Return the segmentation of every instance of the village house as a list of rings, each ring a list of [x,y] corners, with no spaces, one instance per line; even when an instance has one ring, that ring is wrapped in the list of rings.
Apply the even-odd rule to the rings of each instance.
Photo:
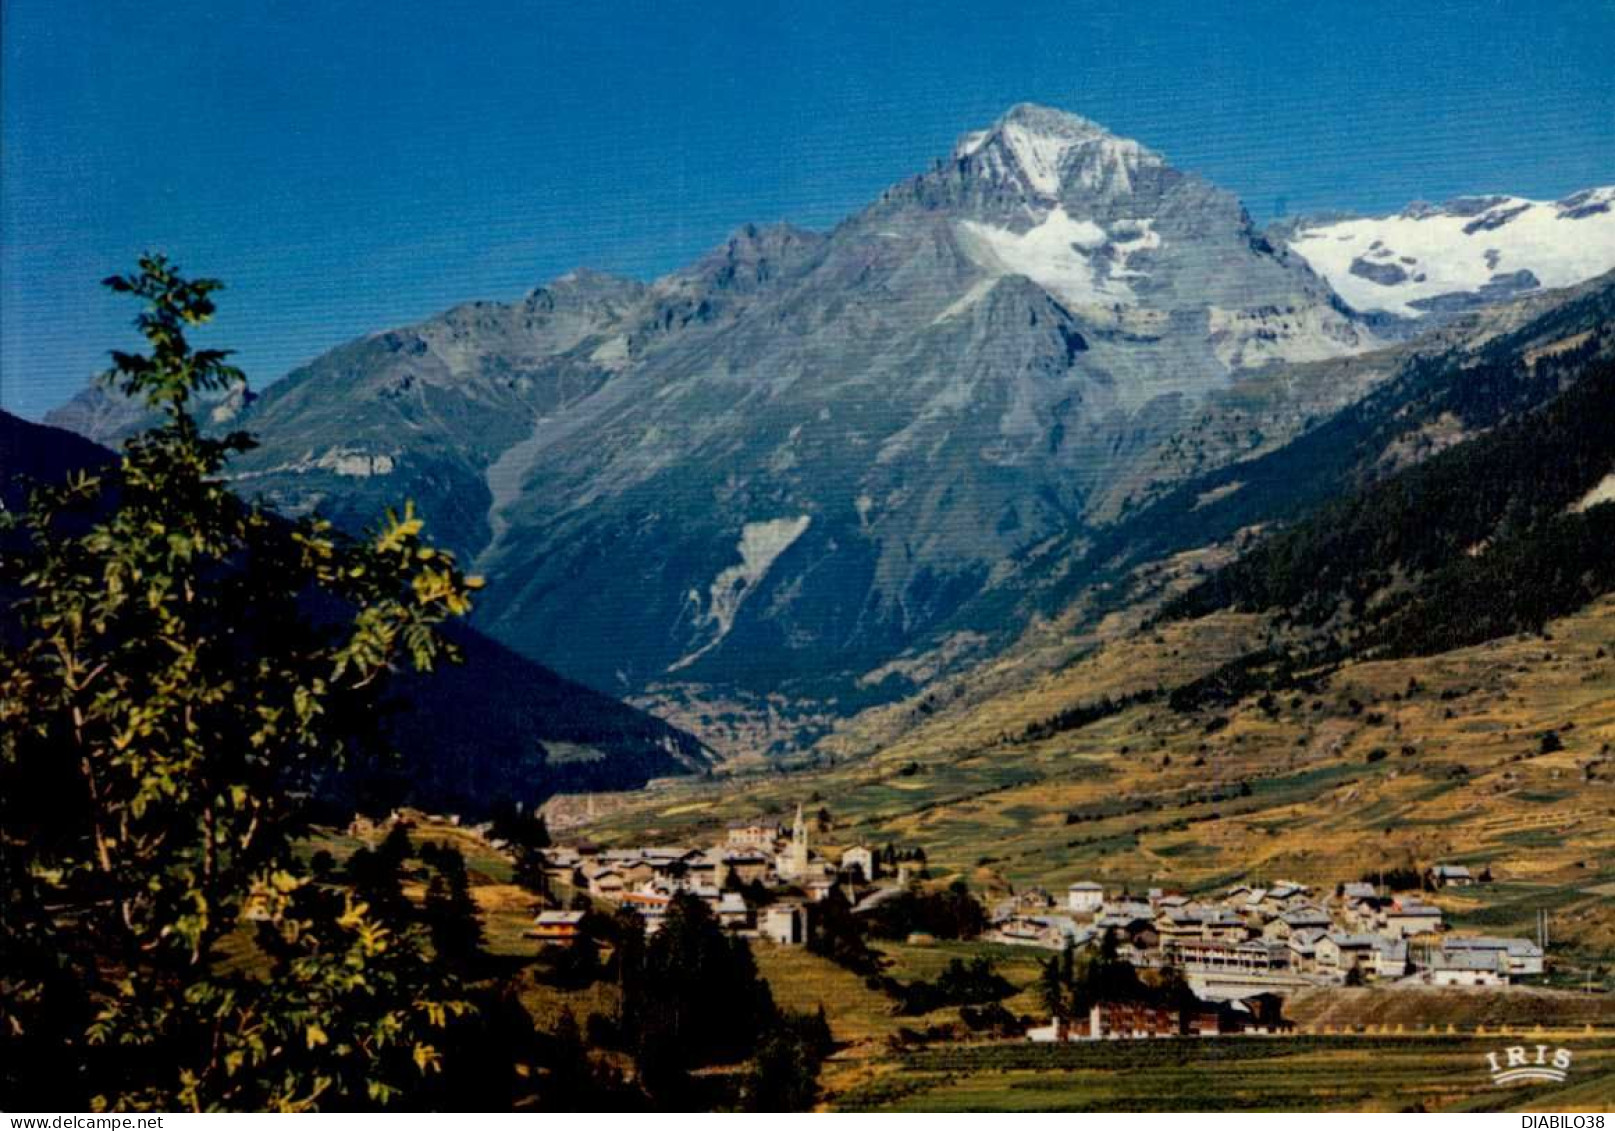
[[[751,912],[743,896],[737,892],[725,892],[719,898],[714,908],[714,912],[720,925],[731,930],[743,930],[750,926]]]
[[[1016,910],[1030,912],[1039,912],[1052,909],[1056,906],[1056,899],[1047,889],[1039,885],[1032,885],[1018,892],[1013,898]]]
[[[1380,941],[1374,948],[1369,960],[1365,973],[1377,980],[1392,980],[1404,977],[1409,971],[1409,947],[1406,939],[1389,939],[1381,937]]]
[[[1341,900],[1343,904],[1350,905],[1356,903],[1371,903],[1377,900],[1378,894],[1373,884],[1363,881],[1344,882],[1341,891]]]
[[[1272,915],[1262,907],[1266,896],[1266,890],[1261,888],[1246,888],[1241,893],[1231,894],[1223,901],[1229,910],[1241,917],[1249,929],[1259,933]]]
[[[1067,905],[1069,910],[1075,913],[1091,915],[1097,913],[1104,904],[1104,885],[1091,881],[1078,881],[1069,885],[1067,892]]]
[[[1142,1002],[1106,1001],[1095,1004],[1088,1012],[1071,1019],[1057,1018],[1048,1025],[1029,1029],[1027,1035],[1029,1040],[1040,1043],[1111,1039],[1130,1039],[1177,1036],[1180,1031],[1179,1011]]]
[[[1337,974],[1343,977],[1354,969],[1365,979],[1399,978],[1407,972],[1408,948],[1404,939],[1372,934],[1339,932],[1323,936],[1315,943],[1315,965],[1320,972]]]
[[[1199,908],[1188,905],[1164,909],[1154,920],[1154,925],[1158,933],[1163,947],[1168,947],[1175,942],[1202,938],[1202,916]]]
[[[1136,966],[1143,965],[1152,965],[1160,952],[1160,943],[1159,936],[1151,923],[1139,922],[1132,925],[1132,929],[1119,932],[1118,956]],[[1094,938],[1099,937],[1096,931]]]
[[[873,852],[868,847],[856,846],[843,852],[840,859],[840,867],[843,872],[855,872],[858,878],[864,881],[871,881],[876,878],[876,870]]]
[[[1431,869],[1430,877],[1435,887],[1471,887],[1476,881],[1469,868],[1464,865],[1438,864]]]
[[[728,869],[716,851],[710,852],[700,851],[683,861],[684,875],[690,882],[701,886],[722,887],[721,880],[726,876]]]
[[[623,893],[620,899],[622,906],[639,914],[643,920],[646,933],[651,934],[659,930],[673,899],[670,895],[652,890],[637,890]]]
[[[780,830],[777,822],[760,818],[754,818],[730,823],[726,830],[726,845],[731,848],[773,850],[780,834]]]
[[[1080,948],[1092,943],[1096,936],[1092,930],[1079,927],[1069,918],[1064,916],[1039,916],[1017,915],[997,924],[989,937],[996,941],[1012,945],[1032,946],[1061,952],[1069,945]]]
[[[1317,928],[1308,928],[1290,932],[1285,943],[1289,953],[1289,967],[1299,972],[1312,972],[1317,969],[1316,954],[1316,943],[1328,934],[1325,930]]]
[[[1110,901],[1103,904],[1095,925],[1102,929],[1106,927],[1124,927],[1138,921],[1153,922],[1156,916],[1156,910],[1148,903],[1127,899],[1115,901]]]
[[[586,863],[579,870],[589,893],[600,899],[615,903],[620,901],[628,886],[621,872],[612,866],[594,863]]]
[[[1224,906],[1214,906],[1201,912],[1201,936],[1209,940],[1217,940],[1235,943],[1244,941],[1248,936],[1248,927],[1245,919],[1235,911]]]
[[[1508,980],[1500,969],[1498,955],[1492,952],[1461,950],[1452,951],[1442,948],[1432,956],[1426,978],[1429,983],[1436,986],[1452,986],[1475,987],[1504,985]]]
[[[723,887],[732,875],[743,885],[765,881],[772,866],[772,858],[762,852],[750,849],[735,850],[727,849],[715,853],[713,885]]]
[[[1092,925],[1096,938],[1112,931],[1119,938],[1121,957],[1140,964],[1160,949],[1161,937],[1151,916],[1142,913],[1149,910],[1144,904],[1107,905]]]
[[[1376,944],[1377,935],[1333,932],[1323,936],[1316,941],[1314,949],[1315,965],[1320,972],[1337,974],[1343,976],[1355,967],[1360,969],[1365,966]]]
[[[1294,1027],[1282,1016],[1283,998],[1273,993],[1263,993],[1227,1002],[1197,1001],[1183,1009],[1142,1001],[1104,1001],[1073,1018],[1056,1018],[1049,1024],[1028,1029],[1027,1039],[1041,1043],[1083,1041],[1191,1037],[1204,1038],[1243,1032],[1272,1033],[1288,1032]]]
[[[1439,908],[1421,901],[1414,897],[1399,897],[1384,914],[1384,922],[1387,932],[1406,937],[1437,932],[1443,927],[1443,915]]]
[[[1281,881],[1268,887],[1263,893],[1259,902],[1260,909],[1268,916],[1275,916],[1310,905],[1310,889],[1306,886],[1287,881]]]
[[[1295,931],[1312,930],[1328,931],[1335,925],[1328,914],[1322,910],[1314,907],[1301,907],[1278,914],[1265,925],[1262,932],[1264,938],[1273,941],[1285,941]]]
[[[1493,937],[1449,937],[1442,943],[1442,950],[1449,954],[1469,953],[1492,956],[1500,972],[1510,978],[1544,974],[1545,967],[1543,950],[1529,939]]]
[[[1115,1002],[1098,1002],[1090,1010],[1087,1016],[1074,1019],[1072,1025],[1078,1036],[1093,1039],[1128,1039],[1142,1037],[1166,1037],[1178,1035],[1180,1028],[1178,1010],[1142,1002]]]
[[[1274,969],[1274,951],[1266,944],[1259,942],[1236,942],[1219,939],[1187,939],[1168,943],[1163,948],[1166,957],[1188,971],[1201,972],[1266,972]]]
[[[809,880],[801,885],[805,894],[811,902],[817,903],[827,899],[837,885],[837,881],[829,877],[819,877]]]
[[[570,945],[580,936],[582,923],[585,913],[580,911],[544,910],[538,913],[531,929],[525,934],[545,945]]]
[[[656,869],[640,849],[613,849],[600,852],[595,859],[595,868],[612,871],[622,879],[626,887],[633,888],[650,880],[656,875]]]
[[[801,945],[806,941],[806,920],[804,908],[800,904],[782,903],[766,907],[760,915],[759,929],[761,936],[777,944],[790,946]]]
[[[1373,896],[1363,898],[1344,898],[1337,913],[1340,922],[1350,930],[1361,932],[1371,932],[1378,929],[1383,919],[1383,901]]]

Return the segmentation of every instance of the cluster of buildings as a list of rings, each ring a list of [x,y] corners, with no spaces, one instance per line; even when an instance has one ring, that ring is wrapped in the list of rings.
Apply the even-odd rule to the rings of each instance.
[[[659,929],[676,895],[685,892],[705,902],[720,924],[739,933],[754,934],[788,946],[805,942],[807,904],[823,900],[838,886],[855,902],[878,896],[882,890],[874,885],[880,871],[875,851],[863,846],[846,847],[833,861],[811,846],[808,823],[799,806],[789,833],[774,820],[759,818],[731,823],[722,842],[711,847],[556,848],[545,851],[545,873],[550,880],[582,891],[602,902],[639,913],[649,934]],[[543,911],[528,934],[548,943],[566,943],[577,937],[582,911]],[[908,881],[906,866],[899,868],[893,882],[899,886]]]
[[[1269,982],[1288,985],[1411,980],[1442,986],[1498,985],[1543,972],[1543,948],[1525,939],[1469,938],[1447,935],[1442,909],[1413,894],[1383,895],[1368,883],[1345,883],[1334,894],[1320,893],[1301,883],[1279,882],[1267,886],[1237,885],[1216,898],[1193,898],[1155,888],[1142,896],[1108,893],[1101,883],[1081,881],[1069,885],[1063,905],[1044,889],[1032,889],[994,907],[991,937],[997,941],[1056,950],[1094,944],[1108,931],[1114,931],[1121,956],[1139,966],[1177,966],[1194,982],[1260,985]],[[1461,869],[1446,882],[1462,884],[1469,874]]]
[[[1241,1000],[1217,1002],[1198,1001],[1186,1007],[1145,1000],[1117,1000],[1094,1003],[1087,1012],[1072,1018],[1056,1018],[1046,1025],[1028,1029],[1027,1039],[1039,1043],[1111,1039],[1137,1039],[1185,1036],[1206,1037],[1242,1034],[1269,1035],[1293,1031],[1293,1024],[1283,1018],[1281,996],[1264,992]]]

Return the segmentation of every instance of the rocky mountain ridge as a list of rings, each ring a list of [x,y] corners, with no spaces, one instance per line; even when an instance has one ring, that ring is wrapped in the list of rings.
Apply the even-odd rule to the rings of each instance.
[[[1367,364],[1387,342],[1382,319],[1352,309],[1298,250],[1257,231],[1236,199],[1140,144],[1073,115],[1022,104],[827,233],[748,225],[692,266],[650,283],[574,271],[512,303],[468,303],[420,324],[349,342],[275,384],[239,414],[265,443],[240,466],[241,483],[292,514],[317,508],[349,526],[369,520],[383,500],[410,495],[443,539],[490,577],[479,626],[514,649],[599,689],[632,694],[669,682],[811,698],[840,712],[914,689],[915,664],[893,661],[953,639],[952,663],[964,663],[1020,632],[1015,614],[960,635],[956,622],[970,609],[1013,609],[1025,562],[1103,531],[1142,481],[1209,470],[1161,455],[1228,389],[1308,367],[1366,365],[1342,380],[1358,395],[1394,368]],[[1304,406],[1278,405],[1276,429],[1297,428]],[[64,423],[113,418],[89,405],[56,418]]]

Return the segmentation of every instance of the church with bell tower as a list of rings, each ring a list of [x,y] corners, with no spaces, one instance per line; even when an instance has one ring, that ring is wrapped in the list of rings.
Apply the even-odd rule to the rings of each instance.
[[[810,872],[809,837],[807,822],[802,806],[798,804],[790,840],[784,851],[778,856],[776,867],[781,878],[790,881],[805,879]]]

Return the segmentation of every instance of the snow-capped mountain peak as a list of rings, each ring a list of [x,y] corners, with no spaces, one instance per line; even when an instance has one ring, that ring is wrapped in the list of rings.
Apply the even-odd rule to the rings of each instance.
[[[953,157],[985,180],[1019,182],[1033,195],[1056,200],[1068,188],[1076,184],[1089,191],[1131,192],[1137,168],[1144,164],[1163,165],[1161,156],[1131,139],[1118,136],[1084,117],[1024,102],[1011,108],[989,128],[964,135],[954,147]]]
[[[1391,216],[1302,221],[1291,226],[1286,242],[1315,272],[1324,277],[1347,304],[1360,312],[1380,312],[1413,319],[1465,309],[1530,291],[1572,286],[1615,268],[1615,190],[1615,186],[1584,190],[1554,202],[1504,195],[1464,197],[1439,205],[1416,203]]]

